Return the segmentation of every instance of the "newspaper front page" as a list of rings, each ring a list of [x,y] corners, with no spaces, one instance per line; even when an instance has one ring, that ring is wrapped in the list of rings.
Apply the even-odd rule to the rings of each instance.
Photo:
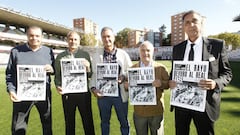
[[[96,88],[99,89],[103,96],[108,96],[117,97],[119,95],[118,92],[118,83],[119,67],[118,63],[98,63],[97,66],[97,73]]]
[[[129,68],[128,71],[128,78],[129,86],[128,86],[130,102],[131,105],[156,105],[156,88],[152,86],[152,83],[155,79],[154,67],[140,67],[138,68]]]
[[[17,96],[19,100],[24,101],[42,101],[46,99],[46,72],[43,65],[17,65]]]
[[[71,59],[61,59],[60,63],[61,63],[62,88],[62,92],[65,94],[66,93],[83,93],[88,91],[87,82],[87,77],[86,68],[83,63],[84,58],[73,58]]]
[[[205,108],[206,100],[206,95],[207,91],[200,87],[198,87],[198,82],[202,79],[207,79],[208,77],[208,70],[209,65],[208,61],[201,61],[197,62],[193,61],[174,61],[173,64],[172,80],[175,80],[177,83],[177,87],[171,90],[170,103],[171,105],[189,109],[197,111],[204,112]]]

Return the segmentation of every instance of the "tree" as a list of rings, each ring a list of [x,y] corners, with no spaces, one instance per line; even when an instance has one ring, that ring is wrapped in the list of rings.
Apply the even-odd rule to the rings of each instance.
[[[162,45],[165,46],[170,45],[171,41],[171,34],[166,35],[166,29],[167,27],[163,24],[159,29],[159,30],[162,35]]]
[[[221,33],[217,35],[210,35],[209,37],[221,39],[225,41],[226,45],[232,45],[232,48],[235,49],[239,47],[240,47],[240,35],[238,34],[233,33],[229,33],[225,32],[226,33]]]
[[[129,28],[124,28],[124,29],[118,32],[115,38],[115,43],[116,47],[121,48],[129,46],[128,45],[128,33],[132,30]]]
[[[95,46],[97,44],[97,40],[96,40],[94,35],[92,34],[82,34],[81,37],[81,45],[86,46]]]
[[[104,46],[102,40],[100,39],[98,39],[98,46]]]
[[[166,29],[167,27],[163,24],[159,29],[160,33],[162,33],[163,40],[165,37],[166,39]]]
[[[171,34],[168,34],[167,37],[162,39],[162,42],[163,46],[170,46],[171,44]]]

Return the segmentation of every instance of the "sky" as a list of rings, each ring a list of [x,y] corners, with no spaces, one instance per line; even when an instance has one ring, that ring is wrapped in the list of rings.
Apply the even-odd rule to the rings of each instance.
[[[219,34],[225,32],[235,32],[240,31],[240,22],[233,22],[233,18],[240,15],[240,0],[37,0],[39,1],[31,0],[0,0],[0,6],[4,7],[11,8],[16,11],[19,11],[25,14],[29,14],[35,17],[40,17],[44,19],[53,22],[72,28],[73,26],[73,18],[80,18],[84,17],[98,24],[100,32],[102,27],[107,26],[112,27],[115,33],[116,33],[122,30],[127,27],[128,28],[142,30],[145,28],[147,29],[151,29],[154,31],[159,31],[159,26],[160,28],[163,24],[166,26],[167,34],[171,33],[171,16],[182,12],[190,10],[194,10],[198,12],[202,15],[206,17],[205,30],[205,35],[214,35]]]

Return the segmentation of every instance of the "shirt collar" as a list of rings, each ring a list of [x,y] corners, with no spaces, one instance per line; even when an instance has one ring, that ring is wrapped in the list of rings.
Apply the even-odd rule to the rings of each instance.
[[[69,54],[75,54],[78,50],[80,48],[76,48],[76,50],[72,52],[68,51],[70,50],[68,48],[67,51]]]
[[[202,39],[201,41],[202,37],[201,36],[199,37],[194,41],[196,42],[191,42],[188,38],[187,43],[189,46],[192,44],[198,45],[197,46],[202,44]]]
[[[28,43],[26,45],[30,50],[35,51],[39,50],[41,47],[42,49],[42,45],[40,45],[38,49],[34,50],[30,47]]]
[[[149,64],[145,66],[143,62],[141,60],[140,65],[140,67],[152,67],[153,63],[153,61],[149,62]]]
[[[104,48],[104,54],[112,55],[116,53],[116,47],[115,47],[109,52],[107,52]]]

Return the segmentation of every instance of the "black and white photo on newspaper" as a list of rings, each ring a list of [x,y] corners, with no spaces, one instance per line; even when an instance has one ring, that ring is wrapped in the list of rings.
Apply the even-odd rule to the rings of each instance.
[[[172,76],[172,80],[174,80],[177,82],[177,86],[173,89],[171,90],[170,103],[171,105],[185,108],[193,110],[202,112],[205,110],[206,96],[207,91],[204,89],[200,87],[198,87],[198,82],[202,79],[207,79],[208,77],[208,69],[209,65],[208,61],[174,61],[173,64]]]
[[[116,97],[119,95],[118,90],[118,81],[119,71],[119,67],[118,63],[97,63],[96,68],[97,72],[96,87],[98,89],[99,89],[103,96],[107,96]]]
[[[138,68],[129,68],[128,71],[128,86],[130,102],[131,105],[156,105],[156,89],[152,84],[152,83],[155,79],[154,67],[140,67]]]
[[[46,72],[43,65],[17,65],[17,96],[20,101],[42,101],[46,99]]]
[[[86,92],[88,91],[87,84],[87,77],[86,68],[83,63],[84,59],[82,58],[72,58],[70,59],[61,59],[60,64],[61,64],[61,68],[62,90],[64,94],[67,93],[81,93]]]

